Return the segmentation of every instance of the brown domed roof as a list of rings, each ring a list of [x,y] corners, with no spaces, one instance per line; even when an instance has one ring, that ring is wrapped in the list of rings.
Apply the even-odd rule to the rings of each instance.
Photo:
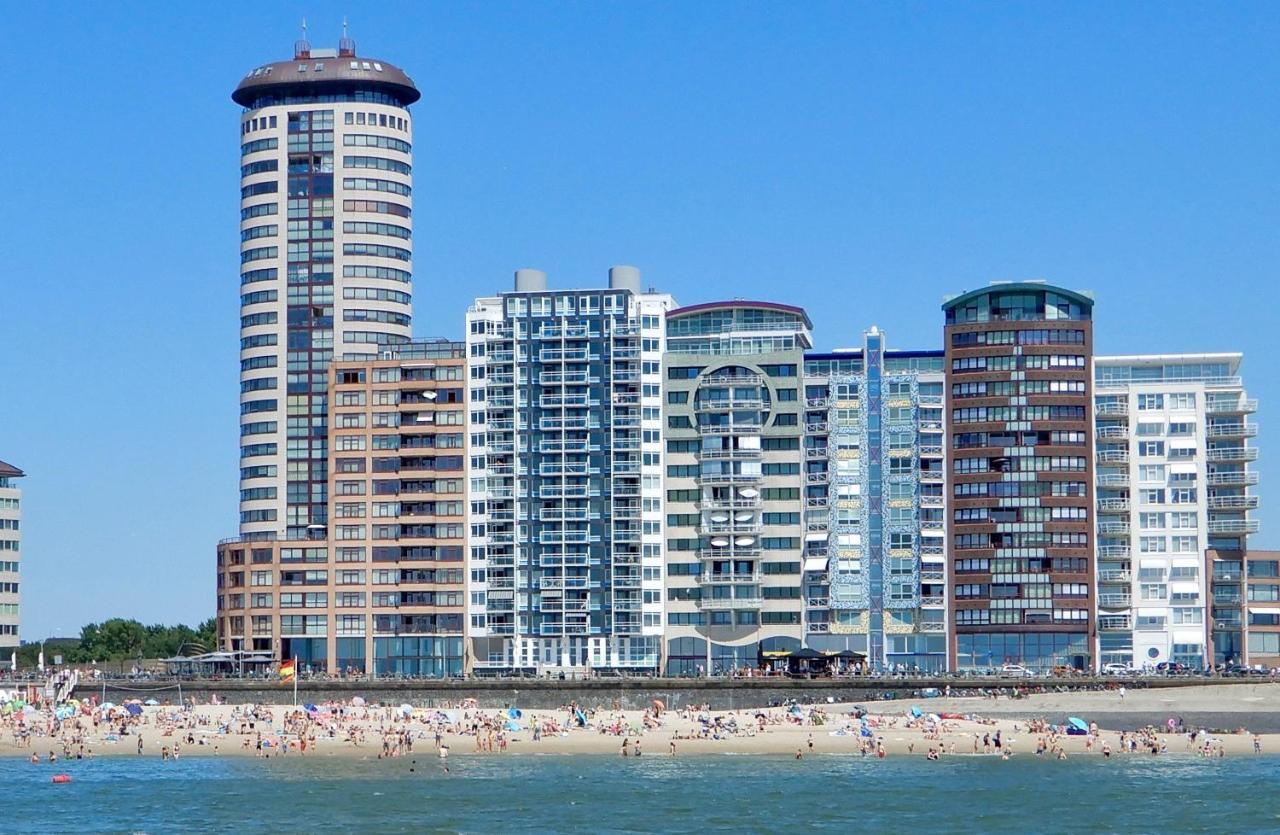
[[[343,90],[359,89],[380,90],[395,96],[406,106],[415,102],[422,97],[411,78],[402,70],[386,62],[352,55],[335,56],[318,50],[305,57],[271,63],[258,67],[246,74],[232,94],[233,101],[248,108],[262,95],[322,95]]]

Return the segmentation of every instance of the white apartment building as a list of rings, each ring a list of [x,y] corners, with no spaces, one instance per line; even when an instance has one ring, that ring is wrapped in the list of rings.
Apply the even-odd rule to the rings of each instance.
[[[1244,551],[1247,536],[1258,528],[1249,515],[1258,500],[1247,491],[1257,478],[1246,466],[1257,457],[1257,449],[1247,445],[1257,428],[1246,420],[1257,404],[1246,398],[1239,372],[1240,353],[1095,357],[1094,366],[1097,478],[1098,655],[1100,663],[1126,663],[1140,668],[1174,661],[1199,670],[1212,660],[1209,647],[1217,645],[1219,658],[1233,646],[1228,616],[1216,621],[1210,585],[1213,570],[1209,554]],[[1234,643],[1239,644],[1239,606],[1236,600]]]
[[[466,316],[469,383],[468,626],[476,674],[522,671],[583,673],[592,670],[657,670],[663,633],[663,534],[662,359],[665,346],[665,313],[674,305],[669,295],[641,292],[639,271],[630,267],[610,268],[608,289],[547,291],[545,272],[517,270],[514,291],[476,300]]]
[[[0,648],[16,648],[19,644],[20,612],[20,546],[21,492],[15,481],[24,475],[23,471],[0,460]]]

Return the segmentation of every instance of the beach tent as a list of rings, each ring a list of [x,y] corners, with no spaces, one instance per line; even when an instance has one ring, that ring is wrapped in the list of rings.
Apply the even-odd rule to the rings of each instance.
[[[911,714],[914,718],[920,718],[923,716],[923,712],[921,708],[917,706],[912,706],[910,710]]]
[[[580,709],[575,709],[575,720],[580,727],[587,727],[587,718],[584,712]]]
[[[519,732],[524,729],[513,719],[509,719],[504,726],[507,731],[514,732]]]
[[[519,709],[515,708],[508,708],[507,714],[510,719],[518,719],[522,717],[522,713]]]
[[[1081,719],[1077,717],[1069,717],[1067,721],[1067,726],[1066,731],[1068,735],[1086,735],[1089,731],[1088,725]]]

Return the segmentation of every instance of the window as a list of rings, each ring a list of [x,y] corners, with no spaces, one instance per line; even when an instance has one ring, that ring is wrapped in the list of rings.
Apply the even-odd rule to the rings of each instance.
[[[1138,410],[1162,410],[1164,407],[1164,395],[1159,393],[1146,393],[1137,395]]]

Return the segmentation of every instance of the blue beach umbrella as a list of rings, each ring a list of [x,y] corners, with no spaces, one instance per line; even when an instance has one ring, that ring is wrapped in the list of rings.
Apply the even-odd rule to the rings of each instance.
[[[522,713],[519,709],[513,708],[509,708],[507,713],[509,718],[514,719],[518,719],[522,717]]]

